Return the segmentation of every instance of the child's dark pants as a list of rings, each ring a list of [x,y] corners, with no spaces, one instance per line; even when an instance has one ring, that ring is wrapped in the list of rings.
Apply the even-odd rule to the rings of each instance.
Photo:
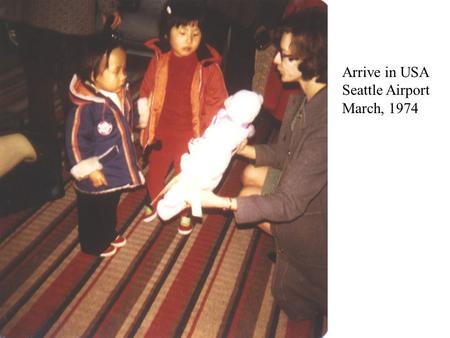
[[[100,194],[87,194],[77,191],[78,225],[79,239],[82,251],[88,254],[97,255],[101,254],[110,244],[115,239],[117,235],[115,228],[117,220],[117,209],[121,193],[120,191],[116,192]]]

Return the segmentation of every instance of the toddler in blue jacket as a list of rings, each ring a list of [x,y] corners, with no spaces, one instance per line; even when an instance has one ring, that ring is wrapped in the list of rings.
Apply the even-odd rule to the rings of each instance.
[[[77,197],[79,238],[82,251],[89,254],[107,257],[114,255],[119,247],[123,247],[127,240],[116,232],[117,210],[121,193],[126,189],[136,187],[144,183],[144,178],[139,169],[132,139],[132,127],[138,124],[138,118],[133,113],[131,98],[126,80],[126,53],[117,40],[94,35],[90,40],[86,51],[82,68],[74,76],[70,85],[70,97],[75,106],[68,116],[66,127],[66,144],[71,173],[76,180],[75,185]]]

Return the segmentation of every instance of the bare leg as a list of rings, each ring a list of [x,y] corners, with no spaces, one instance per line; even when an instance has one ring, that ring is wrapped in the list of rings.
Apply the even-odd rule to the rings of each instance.
[[[11,170],[17,165],[23,161],[32,161],[36,160],[37,155],[32,145],[24,135],[16,133],[16,134],[5,135],[0,137],[0,154],[3,154],[0,158],[0,178]]]
[[[264,183],[266,176],[267,176],[268,168],[267,166],[261,167],[256,167],[253,165],[247,165],[244,170],[242,176],[242,183],[244,187],[244,189],[247,187],[256,187],[261,189]]]

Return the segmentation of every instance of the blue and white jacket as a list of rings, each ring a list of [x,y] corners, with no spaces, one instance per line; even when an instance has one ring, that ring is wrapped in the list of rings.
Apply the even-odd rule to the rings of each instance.
[[[114,101],[114,95],[98,91],[88,84],[84,83],[75,75],[70,83],[70,95],[72,102],[76,105],[67,117],[66,128],[66,145],[71,174],[76,178],[75,189],[85,193],[106,193],[127,188],[131,188],[144,184],[144,178],[138,166],[135,150],[132,139],[132,126],[138,123],[138,118],[133,113],[130,94],[127,85]],[[105,177],[108,184],[97,188],[92,185],[89,175],[96,170],[101,170]]]

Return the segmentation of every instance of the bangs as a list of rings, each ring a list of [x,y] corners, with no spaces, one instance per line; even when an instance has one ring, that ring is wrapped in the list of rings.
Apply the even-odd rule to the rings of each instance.
[[[160,37],[161,39],[168,35],[172,27],[189,26],[197,26],[203,32],[204,18],[204,9],[203,7],[189,1],[183,2],[180,1],[170,4],[164,8],[161,14],[159,27]]]

